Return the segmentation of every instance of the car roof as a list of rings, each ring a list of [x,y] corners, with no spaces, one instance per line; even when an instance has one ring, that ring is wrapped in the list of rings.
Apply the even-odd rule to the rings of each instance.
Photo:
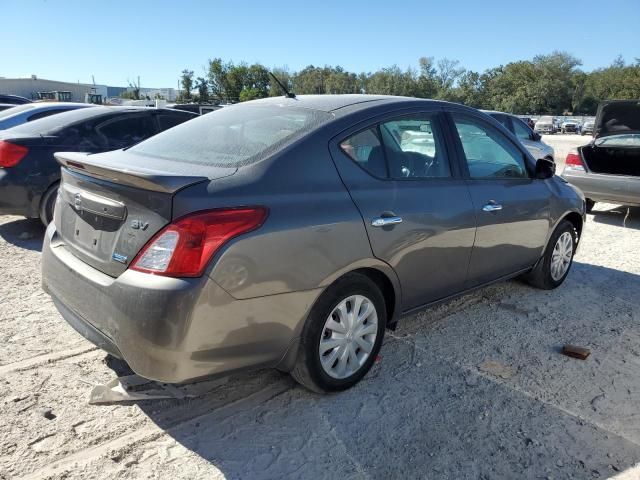
[[[280,97],[271,97],[252,101],[251,104],[258,104],[288,106],[294,106],[328,112],[332,112],[347,107],[355,107],[350,110],[366,109],[374,103],[399,104],[413,102],[428,102],[449,103],[435,100],[386,95],[350,94],[330,94],[328,95],[296,95],[296,98]]]

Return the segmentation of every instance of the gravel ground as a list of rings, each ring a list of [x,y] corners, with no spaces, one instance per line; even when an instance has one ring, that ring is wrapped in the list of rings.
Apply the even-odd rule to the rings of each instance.
[[[101,353],[66,325],[40,287],[39,261],[43,230],[36,221],[0,216],[0,402],[4,415],[0,427],[0,477],[73,479],[132,478],[192,479],[197,478],[349,478],[544,479],[640,478],[640,471],[632,467],[640,461],[640,294],[640,210],[601,204],[588,219],[584,239],[568,279],[559,289],[549,292],[536,290],[516,281],[498,284],[410,317],[386,337],[379,361],[364,381],[348,392],[327,396],[314,395],[295,384],[288,376],[272,371],[244,373],[194,386],[206,392],[194,399],[97,406],[87,404],[92,382],[105,382],[116,376]],[[585,361],[568,358],[558,352],[567,342],[589,347],[593,354]],[[568,136],[549,137],[557,152],[584,137]]]

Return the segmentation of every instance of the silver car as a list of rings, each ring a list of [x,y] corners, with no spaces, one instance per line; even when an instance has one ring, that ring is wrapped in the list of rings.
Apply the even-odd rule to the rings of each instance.
[[[541,135],[535,132],[521,119],[517,116],[502,112],[492,111],[488,111],[482,110],[497,120],[515,135],[522,144],[531,154],[536,159],[547,159],[555,162],[555,153],[553,148],[549,145],[543,142]]]
[[[640,100],[603,101],[599,106],[593,129],[594,138],[589,144],[568,152],[562,177],[582,190],[586,198],[587,211],[591,211],[596,202],[603,202],[634,206],[640,206]]]
[[[556,133],[556,129],[555,122],[554,118],[550,116],[543,116],[538,119],[535,125],[534,129],[535,133],[541,134],[552,134]]]
[[[549,290],[560,285],[567,275],[583,229],[584,200],[578,191],[554,175],[555,165],[544,158],[536,161],[507,129],[477,110],[449,103],[398,97],[354,95],[328,95],[265,99],[226,107],[171,129],[126,150],[97,154],[57,153],[63,172],[53,220],[46,231],[42,262],[43,285],[68,323],[101,348],[124,360],[141,376],[166,382],[181,382],[243,368],[274,367],[290,373],[302,384],[318,392],[342,390],[357,383],[375,362],[385,331],[412,312],[499,280],[524,275],[532,285]]]

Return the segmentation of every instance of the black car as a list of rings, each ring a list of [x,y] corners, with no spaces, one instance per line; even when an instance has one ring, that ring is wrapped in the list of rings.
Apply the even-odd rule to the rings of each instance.
[[[0,132],[0,214],[22,215],[29,218],[40,218],[45,225],[51,221],[60,177],[60,167],[54,157],[54,153],[60,151],[95,153],[126,148],[174,126],[196,117],[193,113],[167,109],[98,106],[70,111],[28,123]]]
[[[32,103],[32,101],[24,97],[19,96],[15,95],[0,94],[0,104],[4,104],[19,105],[28,103]]]

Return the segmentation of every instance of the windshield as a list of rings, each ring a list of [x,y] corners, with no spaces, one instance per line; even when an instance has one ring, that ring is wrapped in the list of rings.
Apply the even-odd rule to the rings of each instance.
[[[14,115],[31,109],[35,107],[35,105],[31,104],[23,104],[25,105],[21,105],[12,107],[0,112],[0,119],[3,119]]]
[[[130,151],[139,154],[203,165],[227,167],[237,167],[255,162],[281,149],[330,119],[331,115],[327,113],[309,109],[286,107],[271,105],[252,105],[245,104],[226,107],[190,121],[159,134],[131,148]]]
[[[73,110],[56,114],[49,116],[13,127],[10,131],[17,131],[23,133],[48,135],[53,134],[70,125],[79,121],[82,121],[100,112],[106,112],[107,107],[90,107],[86,108],[82,107]]]
[[[594,143],[598,146],[607,146],[640,147],[640,134],[623,134],[619,135],[613,135],[597,139]]]

